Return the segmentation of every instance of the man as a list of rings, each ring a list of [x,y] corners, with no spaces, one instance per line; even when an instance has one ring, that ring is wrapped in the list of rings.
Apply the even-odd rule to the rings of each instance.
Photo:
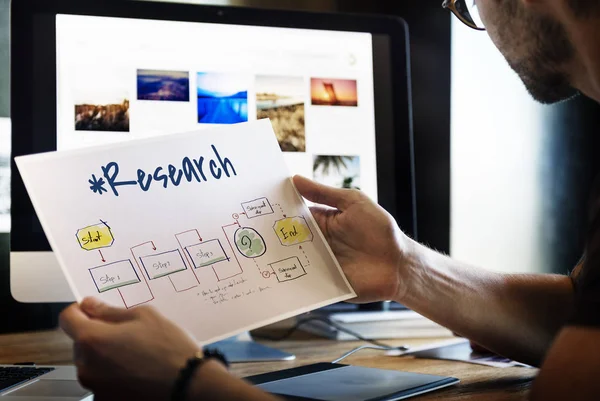
[[[300,177],[294,178],[297,189],[306,198],[318,204],[333,206],[336,210],[314,207],[312,212],[358,296],[356,303],[393,299],[499,354],[541,367],[531,393],[531,400],[587,400],[600,398],[600,278],[600,202],[592,205],[590,232],[584,258],[571,277],[555,275],[515,275],[494,273],[464,265],[413,241],[401,232],[390,215],[358,191],[329,188]],[[445,4],[470,26],[479,29],[477,11],[492,39],[522,80],[533,97],[544,103],[558,102],[580,92],[600,102],[600,0],[476,0],[476,6],[460,1],[447,0]],[[178,375],[197,347],[187,335],[151,309],[121,310],[87,299],[80,305],[72,305],[61,316],[62,327],[75,341],[75,360],[82,383],[94,391],[97,399],[168,399]],[[274,398],[230,376],[216,360],[210,360],[195,370],[188,384],[186,400],[269,400]]]

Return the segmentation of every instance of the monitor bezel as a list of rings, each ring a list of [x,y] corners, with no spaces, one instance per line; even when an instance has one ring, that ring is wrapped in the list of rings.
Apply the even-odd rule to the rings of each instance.
[[[371,33],[389,35],[391,49],[391,71],[406,71],[406,75],[392,73],[393,138],[386,138],[386,142],[376,139],[377,173],[379,183],[383,174],[393,168],[395,188],[378,185],[378,196],[380,205],[390,212],[404,231],[413,238],[417,239],[414,157],[408,29],[407,24],[400,18],[396,17],[290,11],[137,1],[107,0],[101,2],[85,0],[18,0],[11,3],[11,112],[12,126],[11,197],[12,203],[11,216],[38,219],[14,162],[14,157],[34,153],[56,150],[56,83],[45,83],[46,99],[35,98],[31,77],[35,68],[43,68],[39,63],[52,67],[56,76],[56,53],[53,59],[36,60],[32,31],[36,16],[42,14],[68,14],[229,24]],[[13,224],[11,231],[11,252],[49,251],[50,247],[44,233],[32,233],[29,225]],[[42,123],[50,127],[54,135],[41,143],[33,144],[33,125]],[[39,121],[32,117],[33,106],[48,110],[48,115]],[[394,139],[393,153],[389,148],[389,139]],[[56,43],[55,26],[52,32],[48,33]],[[375,112],[377,122],[377,106]]]

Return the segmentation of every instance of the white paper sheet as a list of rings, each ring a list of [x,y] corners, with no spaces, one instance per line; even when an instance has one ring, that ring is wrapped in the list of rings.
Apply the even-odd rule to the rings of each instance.
[[[351,298],[355,295],[308,209],[294,188],[269,120],[253,122],[90,148],[17,157],[16,162],[44,230],[77,299],[93,295],[111,304],[129,308],[144,304],[152,305],[194,335],[201,344],[208,343],[329,304]]]

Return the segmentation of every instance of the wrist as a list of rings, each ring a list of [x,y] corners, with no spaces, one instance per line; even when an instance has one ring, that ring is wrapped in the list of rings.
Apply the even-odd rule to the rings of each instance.
[[[218,377],[224,375],[228,375],[228,371],[224,365],[218,361],[213,359],[209,359],[196,370],[190,381],[187,393],[183,401],[192,401],[201,399],[206,400],[214,399],[216,395],[214,394],[215,390],[215,382],[218,381]]]
[[[211,371],[220,369],[226,372],[226,368],[228,364],[223,354],[215,350],[205,349],[205,350],[196,352],[193,356],[186,360],[186,363],[179,369],[177,377],[174,383],[171,398],[172,401],[184,401],[190,399],[197,399],[191,395],[192,391],[201,376],[202,378]]]
[[[399,244],[400,252],[400,260],[397,267],[398,281],[398,289],[394,301],[399,303],[405,305],[411,291],[411,288],[417,280],[418,276],[424,273],[426,255],[429,249],[416,241],[405,235]]]

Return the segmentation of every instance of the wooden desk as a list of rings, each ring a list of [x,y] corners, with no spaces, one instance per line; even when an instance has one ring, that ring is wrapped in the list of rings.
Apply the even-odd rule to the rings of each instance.
[[[526,400],[530,383],[538,370],[525,368],[494,368],[464,363],[444,361],[415,359],[410,357],[386,357],[382,351],[363,350],[346,359],[342,362],[359,366],[383,368],[430,374],[454,376],[462,380],[459,385],[427,395],[422,396],[417,400],[484,400],[489,401]],[[71,342],[60,330],[19,334],[0,335],[0,364],[6,364],[29,361],[39,364],[72,364]],[[260,342],[293,353],[297,356],[296,360],[279,362],[236,364],[231,369],[232,373],[238,376],[245,376],[325,361],[332,361],[351,349],[364,344],[360,342],[338,342],[325,340],[300,333],[292,339],[276,343],[269,341]],[[410,346],[414,346],[435,341],[430,339],[422,340],[385,341],[394,345],[406,344]]]

